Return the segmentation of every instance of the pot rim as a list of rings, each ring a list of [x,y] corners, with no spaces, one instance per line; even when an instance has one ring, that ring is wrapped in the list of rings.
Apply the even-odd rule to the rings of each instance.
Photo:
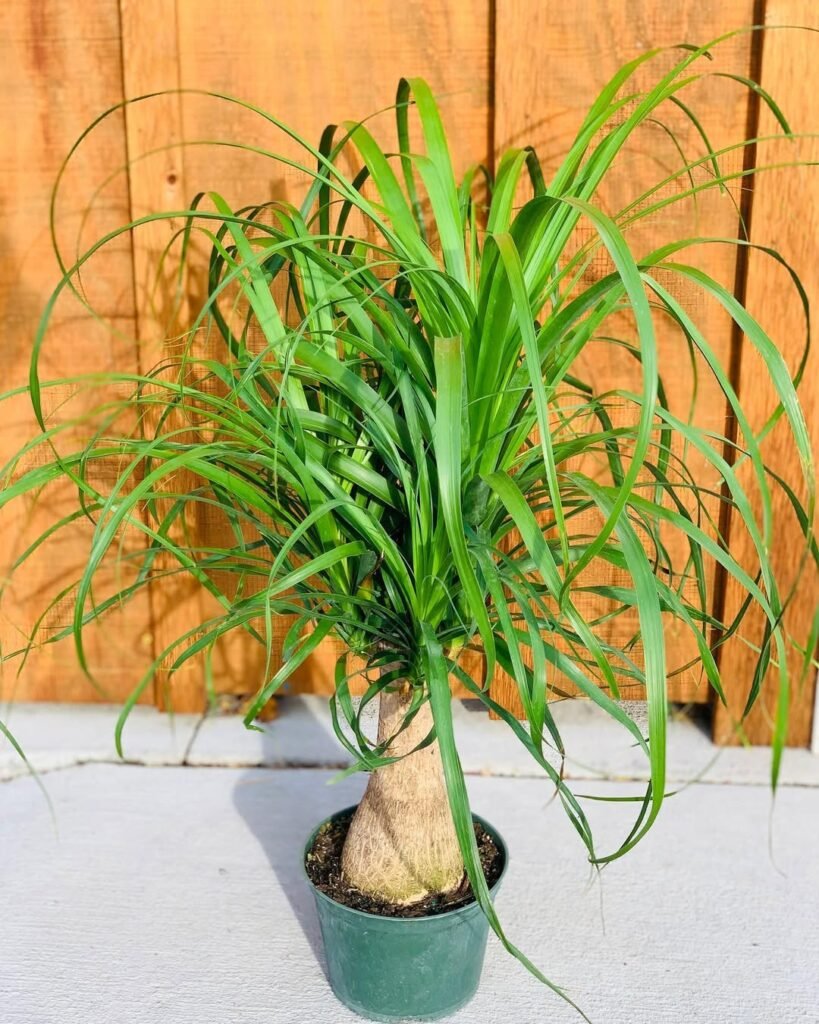
[[[304,847],[301,862],[301,870],[315,896],[341,911],[368,919],[386,922],[390,925],[420,925],[435,920],[451,919],[475,911],[484,913],[476,899],[466,905],[438,913],[412,917],[392,917],[364,911],[348,906],[333,899],[315,886],[306,869],[306,858],[318,832],[324,825],[341,816],[355,811],[359,804],[354,804],[336,811],[320,822],[311,832]],[[489,890],[491,897],[497,893],[507,871],[509,860],[508,848],[500,832],[489,822],[480,815],[473,812],[472,818],[483,826],[491,835],[503,855],[503,865],[499,876]]]

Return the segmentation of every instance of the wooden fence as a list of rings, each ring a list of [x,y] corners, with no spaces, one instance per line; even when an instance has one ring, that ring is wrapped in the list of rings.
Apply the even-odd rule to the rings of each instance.
[[[731,29],[754,24],[819,26],[819,10],[813,0],[676,0],[583,0],[571,5],[529,0],[344,0],[242,0],[12,0],[3,8],[0,77],[5,144],[0,153],[3,207],[0,300],[3,323],[3,389],[25,381],[35,323],[58,274],[49,239],[49,193],[68,149],[97,113],[125,98],[178,87],[229,93],[258,103],[315,140],[326,123],[363,116],[392,102],[399,75],[423,75],[440,96],[458,167],[492,159],[507,144],[533,143],[549,169],[565,154],[586,108],[616,67],[647,48],[710,40]],[[295,200],[301,183],[287,171],[271,179],[268,161],[192,142],[235,139],[269,145],[262,121],[204,96],[170,94],[118,110],[85,141],[62,184],[54,232],[67,251],[149,211],[183,209],[198,190],[217,188],[236,206],[277,196]],[[88,632],[88,659],[101,690],[95,692],[76,665],[70,642],[34,649],[20,675],[13,662],[0,678],[0,697],[67,701],[124,698],[158,649],[198,620],[203,610],[197,588],[182,583],[133,602]],[[157,312],[149,296],[148,275],[171,230],[165,223],[111,246],[84,285],[102,320],[86,315],[76,302],[60,308],[49,338],[45,372],[54,376],[144,364],[156,331]],[[677,204],[631,236],[639,249],[688,232],[737,238],[742,214],[754,242],[774,244],[794,263],[811,295],[819,295],[819,269],[812,248],[819,233],[819,186],[815,168],[768,171],[698,205]],[[779,101],[797,132],[815,130],[819,37],[793,31],[739,34],[716,49],[713,69],[756,78]],[[46,601],[65,589],[39,625],[41,637],[60,629],[71,616],[71,587],[87,553],[88,526],[78,521],[13,581],[0,610],[0,636],[6,651],[20,646]],[[710,246],[700,264],[748,302],[794,367],[805,339],[800,309],[784,275],[755,251]],[[615,211],[680,164],[680,152],[701,152],[697,129],[680,109],[670,108],[665,125],[647,125],[624,157],[617,180],[599,199]],[[696,106],[703,126],[716,147],[777,130],[767,107],[734,81],[712,77],[697,86]],[[748,346],[717,309],[695,309],[759,429],[773,405]],[[728,743],[751,681],[748,643],[733,640],[721,652],[730,708],[715,713],[715,734]],[[220,692],[251,692],[258,684],[263,656],[234,640],[218,653],[212,682]],[[777,140],[726,155],[725,166],[740,169],[749,159],[765,165],[819,157],[818,147]],[[661,361],[683,410],[693,385],[688,355],[673,336],[660,333]],[[3,518],[4,561],[12,563],[44,516],[35,508]],[[4,405],[0,451],[13,452],[34,429],[27,401]],[[775,562],[786,578],[801,551],[798,528],[782,501]],[[173,681],[174,707],[187,710],[203,705],[202,666],[191,662]],[[698,421],[724,433],[728,407],[717,387],[702,377]],[[794,635],[804,635],[817,601],[817,578],[806,576],[787,622]],[[812,679],[795,694],[790,743],[807,744],[811,725]],[[695,666],[670,680],[673,699],[704,702],[711,698]],[[783,477],[798,486],[799,466],[778,427],[766,442]],[[327,648],[300,671],[295,687],[324,689],[334,651]],[[801,392],[819,448],[817,359],[812,357]],[[589,370],[600,390],[622,383],[624,368],[614,352]],[[750,561],[750,542],[741,522],[723,520],[735,554]],[[763,742],[769,733],[769,706],[752,715],[748,735]],[[668,639],[671,662],[685,664],[690,650],[671,628]],[[742,597],[731,584],[717,588],[719,605],[730,615]],[[49,493],[50,516],[71,493],[59,489]],[[758,618],[743,633],[751,644],[762,635]],[[493,690],[509,700],[508,684],[499,676]],[[53,411],[72,394],[50,394]],[[205,535],[212,526],[205,519],[192,525]],[[141,699],[161,702],[161,687]]]

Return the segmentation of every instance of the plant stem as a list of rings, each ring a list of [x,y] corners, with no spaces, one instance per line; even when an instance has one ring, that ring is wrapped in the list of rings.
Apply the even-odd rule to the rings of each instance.
[[[426,737],[434,725],[429,702],[423,704],[407,727],[396,737],[410,705],[410,693],[384,689],[380,697],[378,739],[381,744],[395,736],[386,749],[389,756],[402,756],[401,760],[378,769],[371,774],[366,791],[354,816],[343,850],[342,866],[345,879],[358,889],[397,904],[413,903],[432,893],[449,892],[461,883],[464,867],[450,811],[437,741],[410,754]]]

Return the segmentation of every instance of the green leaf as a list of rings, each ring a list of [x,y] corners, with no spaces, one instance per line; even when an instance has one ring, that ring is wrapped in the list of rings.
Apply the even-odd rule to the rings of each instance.
[[[474,894],[493,930],[507,950],[526,967],[528,971],[562,998],[588,1022],[588,1018],[563,990],[548,979],[505,935],[493,905],[482,867],[472,823],[472,816],[463,773],[455,742],[451,708],[451,700],[446,659],[434,632],[428,624],[422,623],[423,656],[437,738],[441,755],[450,807],[467,874]]]
[[[435,359],[437,390],[437,401],[434,434],[434,444],[438,467],[441,508],[454,561],[458,569],[470,611],[477,624],[487,658],[487,674],[491,676],[495,664],[494,640],[484,600],[467,547],[461,501],[463,481],[462,477],[461,424],[463,402],[463,367],[461,338],[435,338]]]

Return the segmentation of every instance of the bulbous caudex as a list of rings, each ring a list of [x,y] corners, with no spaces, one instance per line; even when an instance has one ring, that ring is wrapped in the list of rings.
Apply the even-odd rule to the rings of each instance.
[[[380,697],[378,735],[379,744],[390,741],[385,752],[389,756],[402,756],[400,760],[372,771],[364,795],[352,820],[342,855],[342,871],[347,882],[361,891],[399,905],[413,904],[430,894],[450,892],[462,882],[464,865],[451,815],[437,740],[418,750],[414,750],[429,734],[434,725],[429,701],[423,703],[405,729],[398,733],[412,702],[410,686],[382,690]]]

